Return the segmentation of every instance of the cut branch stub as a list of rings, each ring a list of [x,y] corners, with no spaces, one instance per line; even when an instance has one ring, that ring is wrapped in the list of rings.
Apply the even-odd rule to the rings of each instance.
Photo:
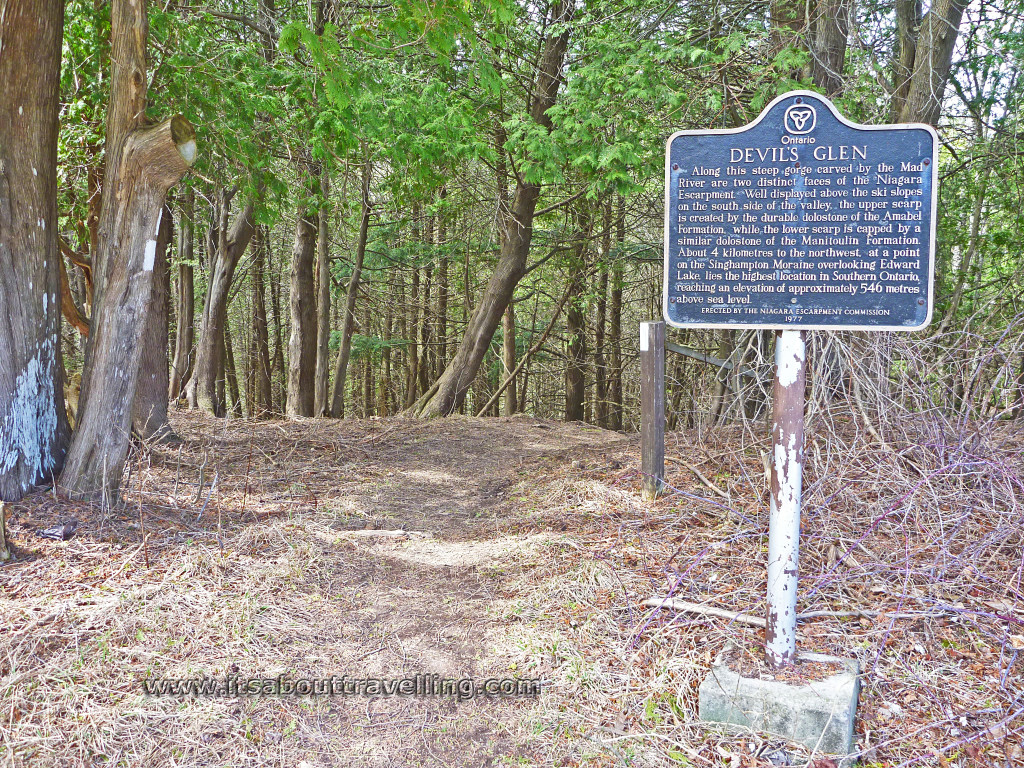
[[[163,195],[186,173],[194,162],[197,152],[194,129],[189,121],[179,114],[155,126],[134,132],[128,139],[122,170],[122,186],[141,181],[152,187],[154,192],[161,190]]]

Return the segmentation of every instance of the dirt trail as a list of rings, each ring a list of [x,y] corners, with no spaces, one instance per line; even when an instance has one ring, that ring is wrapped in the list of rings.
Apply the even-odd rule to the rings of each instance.
[[[518,676],[500,650],[515,642],[515,624],[503,614],[502,574],[544,554],[548,534],[512,531],[509,492],[541,465],[623,442],[623,436],[590,427],[522,419],[393,420],[232,423],[176,416],[183,447],[156,450],[144,477],[150,567],[143,566],[136,512],[75,508],[40,494],[18,505],[11,526],[24,561],[0,572],[9,596],[0,605],[10,626],[28,626],[49,610],[56,614],[46,638],[28,653],[19,645],[4,670],[6,709],[25,714],[14,721],[15,765],[108,765],[483,766],[519,759],[535,762],[520,736],[532,701],[417,697],[307,697],[195,698],[140,696],[141,679],[216,676],[315,678],[338,676],[392,679],[421,674],[480,679]],[[67,544],[42,542],[31,531],[73,513],[83,520],[80,534]],[[77,655],[83,684],[69,699],[64,671]],[[44,588],[56,580],[70,586],[60,597]],[[69,729],[66,719],[91,721],[91,727]],[[47,706],[33,709],[28,700],[41,694]],[[113,591],[121,600],[96,602]]]

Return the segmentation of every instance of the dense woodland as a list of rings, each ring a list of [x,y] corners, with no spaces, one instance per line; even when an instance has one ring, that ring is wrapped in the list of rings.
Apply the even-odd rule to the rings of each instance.
[[[847,117],[860,123],[927,122],[942,136],[935,317],[932,327],[912,336],[815,333],[811,339],[813,408],[834,405],[884,441],[886,421],[936,408],[962,419],[1020,418],[1024,409],[1024,350],[1020,252],[1024,183],[1019,120],[1024,22],[1017,0],[967,4],[964,0],[841,0],[745,2],[439,0],[165,3],[75,0],[0,0],[0,498],[13,499],[59,472],[61,489],[85,498],[116,491],[132,434],[143,441],[171,439],[167,408],[193,408],[221,417],[531,414],[630,430],[637,422],[636,324],[661,315],[664,139],[675,129],[743,126],[777,94],[802,87],[828,94]],[[764,416],[772,334],[723,330],[672,333],[694,355],[670,357],[670,427],[701,427]]]

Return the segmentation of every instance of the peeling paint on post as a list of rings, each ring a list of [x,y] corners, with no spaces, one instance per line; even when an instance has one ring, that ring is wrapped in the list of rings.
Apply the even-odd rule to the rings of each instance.
[[[804,396],[806,380],[806,354],[805,331],[776,331],[776,369],[773,390],[773,451],[771,471],[771,493],[767,574],[768,608],[766,631],[766,659],[775,669],[793,663],[796,650],[796,618],[802,477],[804,462]]]

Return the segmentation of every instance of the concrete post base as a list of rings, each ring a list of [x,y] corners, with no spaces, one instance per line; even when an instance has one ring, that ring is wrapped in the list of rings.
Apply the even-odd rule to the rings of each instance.
[[[842,664],[842,671],[819,680],[798,684],[744,677],[729,668],[721,656],[699,688],[699,715],[702,721],[737,725],[777,735],[802,744],[819,752],[834,755],[847,755],[853,751],[853,732],[859,689],[859,662],[816,654],[798,654],[798,664],[816,663]]]

